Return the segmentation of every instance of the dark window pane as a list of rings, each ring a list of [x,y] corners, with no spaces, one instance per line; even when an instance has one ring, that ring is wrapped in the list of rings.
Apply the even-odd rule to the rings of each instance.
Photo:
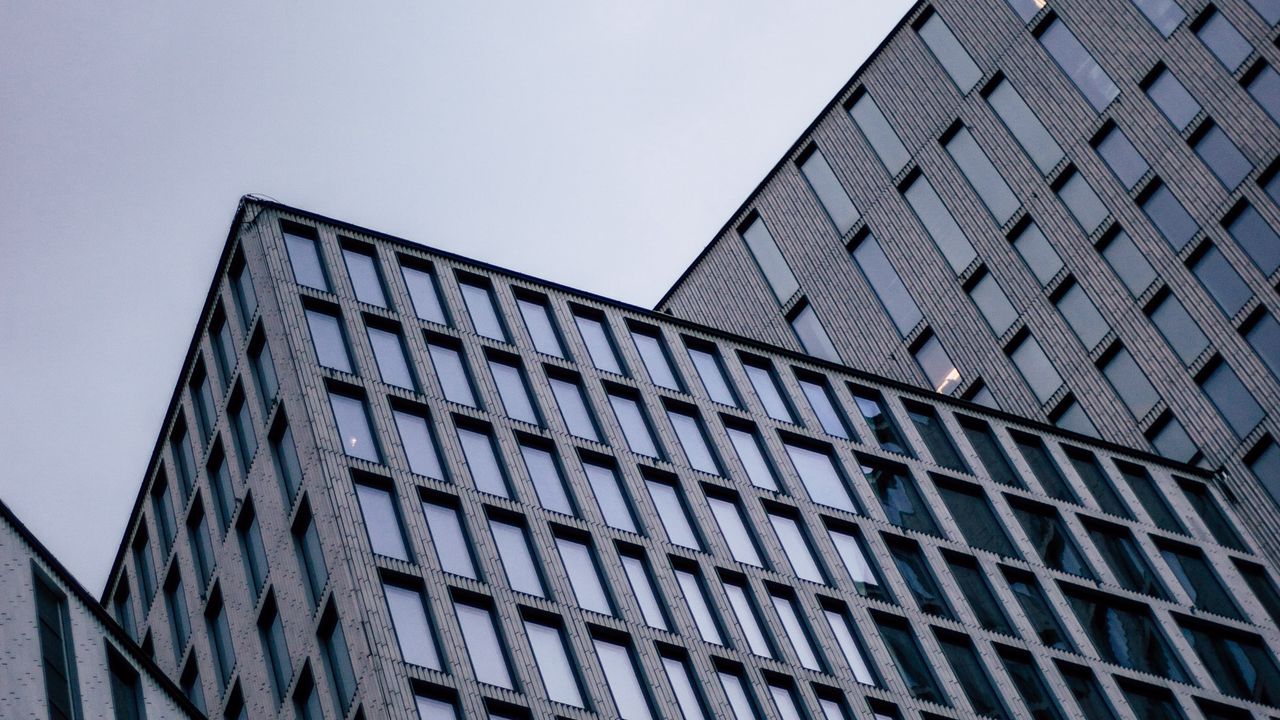
[[[910,156],[897,133],[869,94],[863,92],[848,110],[850,115],[890,174],[895,176],[909,162]]]
[[[1086,528],[1095,547],[1110,569],[1117,585],[1123,589],[1168,600],[1168,594],[1141,549],[1128,530],[1100,524],[1087,524]]]
[[[1129,291],[1135,298],[1141,295],[1155,282],[1156,276],[1155,271],[1127,233],[1120,231],[1101,251],[1103,256]]]
[[[1179,481],[1185,495],[1212,536],[1219,544],[1240,551],[1246,551],[1243,542],[1231,522],[1224,513],[1206,485],[1193,481]]]
[[[1066,527],[1056,511],[1049,507],[1026,507],[1014,506],[1014,511],[1030,542],[1047,566],[1060,571],[1092,579],[1094,575],[1082,554],[1070,538]]]
[[[1048,174],[1064,157],[1064,152],[1039,118],[1007,79],[1002,79],[987,97],[987,101],[1042,174]],[[1039,0],[1018,0],[1022,2],[1035,3]]]
[[[1194,650],[1219,689],[1225,694],[1270,706],[1280,705],[1280,671],[1271,652],[1260,637],[1188,618],[1180,623],[1183,635]]]
[[[1264,411],[1233,370],[1226,362],[1222,361],[1210,372],[1200,380],[1201,388],[1213,403],[1227,423],[1239,438],[1244,438],[1261,422],[1265,415]]]
[[[1139,466],[1122,463],[1117,463],[1120,473],[1149,516],[1153,524],[1167,531],[1180,534],[1186,534],[1186,529],[1149,473]]]
[[[1082,713],[1085,720],[1116,720],[1115,714],[1092,672],[1086,668],[1056,660],[1059,671]]]
[[[917,403],[903,402],[908,415],[936,463],[940,466],[961,472],[969,472],[968,467],[957,450],[947,428],[932,406]]]
[[[1173,649],[1146,606],[1122,602],[1117,598],[1068,591],[1067,598],[1084,630],[1091,638],[1095,647],[1103,659],[1127,668],[1157,675],[1179,682],[1187,682],[1187,677]]]
[[[1134,716],[1143,720],[1184,720],[1185,716],[1180,709],[1172,693],[1166,688],[1149,685],[1135,681],[1123,680],[1118,683],[1122,693]]]
[[[1150,98],[1177,130],[1181,131],[1186,129],[1201,110],[1201,106],[1174,75],[1168,69],[1164,69],[1146,88],[1147,93]]]
[[[979,715],[1006,720],[1010,717],[991,683],[989,676],[971,641],[964,635],[934,630],[941,649],[974,711]]]
[[[890,553],[894,560],[899,572],[919,607],[923,612],[949,619],[954,619],[954,615],[946,598],[935,580],[928,561],[917,544],[904,539],[886,538]]]
[[[1280,503],[1280,445],[1268,437],[1260,449],[1253,451],[1253,457],[1248,462],[1251,473],[1259,480],[1274,500]]]
[[[1169,344],[1184,364],[1189,365],[1209,346],[1209,340],[1175,295],[1168,294],[1149,313],[1152,321],[1161,332]]]
[[[785,302],[798,291],[799,285],[786,260],[762,219],[757,217],[741,233],[744,241],[777,299],[780,305]]]
[[[1005,556],[1019,558],[1019,554],[1003,529],[1003,523],[995,513],[987,497],[979,487],[966,484],[948,484],[938,486],[939,493],[968,544],[972,546]]]
[[[1006,615],[1001,602],[992,589],[984,573],[984,569],[972,558],[956,555],[946,554],[947,562],[953,577],[960,588],[981,627],[988,630],[1008,635],[1016,635],[1014,630]]]
[[[906,469],[882,465],[867,465],[863,464],[861,470],[881,504],[888,521],[901,527],[937,536],[941,535],[923,499],[920,495],[913,479]]]
[[[1249,256],[1262,273],[1268,276],[1280,268],[1280,236],[1251,205],[1245,204],[1226,226],[1230,235]]]
[[[1197,36],[1228,71],[1235,73],[1253,52],[1253,48],[1232,23],[1214,8],[1207,16],[1203,16],[1198,20],[1199,26],[1195,31]]]
[[[1280,624],[1280,592],[1275,583],[1268,575],[1268,571],[1264,566],[1251,564],[1241,560],[1235,560],[1236,567],[1258,600],[1262,608],[1273,624]],[[1262,621],[1260,617],[1254,621]]]
[[[1107,129],[1106,134],[1095,143],[1096,150],[1125,188],[1131,190],[1135,187],[1140,179],[1150,170],[1150,166],[1121,129],[1114,125]],[[1161,2],[1173,5],[1169,0],[1148,0],[1152,2]]]
[[[913,455],[890,413],[881,395],[873,390],[861,388],[851,388],[856,403],[861,414],[869,426],[880,447],[888,451],[910,456]]]
[[[844,188],[821,152],[815,148],[799,166],[801,172],[831,220],[841,234],[845,233],[856,223],[860,216]]]
[[[1252,170],[1252,166],[1236,145],[1217,124],[1213,124],[1199,130],[1193,142],[1193,147],[1196,153],[1205,163],[1224,186],[1229,190],[1236,188]]]
[[[1044,679],[1031,654],[1011,648],[997,646],[997,650],[1018,694],[1022,699],[1030,713],[1029,717],[1035,720],[1060,720],[1064,717],[1058,704]]]
[[[1055,612],[1045,596],[1038,582],[1033,575],[1002,566],[1001,569],[1013,594],[1035,633],[1035,638],[1048,647],[1073,652],[1074,647]]]
[[[937,682],[908,622],[904,619],[891,616],[876,614],[875,619],[881,635],[891,654],[909,693],[915,698],[945,705],[949,704],[948,698]]]
[[[1041,43],[1062,70],[1072,81],[1096,111],[1101,112],[1119,93],[1119,89],[1094,58],[1060,19],[1054,19],[1039,37]]]
[[[1110,478],[1096,457],[1084,450],[1070,449],[1067,454],[1077,474],[1088,488],[1100,508],[1109,514],[1132,519],[1132,515],[1114,487]]]
[[[1043,489],[1049,496],[1072,503],[1079,502],[1069,483],[1063,476],[1055,460],[1042,440],[1037,436],[1014,432],[1012,436],[1033,474]]]
[[[1224,586],[1209,561],[1200,550],[1195,547],[1165,543],[1159,549],[1161,555],[1191,600],[1192,606],[1199,610],[1240,620],[1244,619],[1231,595]]]
[[[1019,488],[1025,487],[1011,464],[995,432],[988,423],[973,418],[963,417],[960,423],[967,437],[986,469],[985,475],[1002,484]]]
[[[855,249],[852,254],[857,264],[886,310],[898,331],[905,336],[923,319],[921,312],[898,274],[885,255],[877,239],[869,234]]]

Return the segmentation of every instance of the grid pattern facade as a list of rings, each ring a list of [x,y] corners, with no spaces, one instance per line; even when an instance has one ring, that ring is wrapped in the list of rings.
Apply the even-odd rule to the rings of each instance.
[[[270,203],[246,199],[241,206],[106,594],[120,616],[135,615],[137,637],[212,717],[389,718],[513,717],[738,718],[1141,717],[1242,717],[1276,712],[1280,607],[1274,574],[1206,472],[723,332],[548,284]]]
[[[787,347],[807,349],[881,374],[1225,472],[1225,486],[1274,559],[1280,556],[1280,322],[1280,206],[1276,161],[1280,129],[1280,56],[1275,41],[1280,12],[1270,0],[1225,0],[1213,3],[1166,0],[982,0],[978,2],[919,2],[794,146],[658,306],[662,311]]]

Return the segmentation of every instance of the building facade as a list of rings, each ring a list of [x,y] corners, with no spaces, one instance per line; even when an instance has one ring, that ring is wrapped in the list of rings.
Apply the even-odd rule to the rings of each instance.
[[[1271,558],[1280,558],[1280,299],[1280,181],[1276,161],[1280,143],[1280,54],[1275,41],[1280,8],[1274,0],[980,0],[919,2],[826,108],[660,303],[663,312],[821,356],[1064,427],[1223,471],[1224,489],[1264,540]]]
[[[1262,718],[1280,712],[1280,590],[1256,538],[1204,470],[722,331],[565,288],[269,202],[245,199],[238,211],[103,599],[196,704],[213,718],[717,718],[798,720],[802,718]]]

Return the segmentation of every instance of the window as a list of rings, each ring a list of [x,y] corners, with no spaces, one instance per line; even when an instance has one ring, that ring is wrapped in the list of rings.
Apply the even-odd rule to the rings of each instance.
[[[166,610],[169,617],[172,634],[172,638],[176,662],[180,662],[190,636],[190,620],[187,607],[186,596],[179,571],[175,569],[170,574],[164,588]]]
[[[269,413],[272,406],[278,395],[279,387],[274,365],[269,346],[263,338],[259,337],[258,341],[250,347],[250,360],[254,376],[257,383],[264,413]]]
[[[600,575],[594,552],[588,544],[565,537],[556,537],[555,542],[579,607],[606,615],[614,615],[612,605],[600,579]]]
[[[470,281],[459,278],[459,288],[461,292],[475,331],[482,336],[504,342],[508,340],[500,318],[490,287],[480,281]]]
[[[689,667],[686,661],[682,659],[663,654],[661,658],[664,669],[676,698],[678,707],[685,720],[705,720],[706,716],[703,704],[690,673]]]
[[[567,493],[556,457],[550,450],[522,440],[520,444],[520,452],[540,505],[545,508],[568,515],[574,515],[574,509]]]
[[[683,410],[672,407],[667,407],[667,416],[688,460],[689,465],[699,471],[715,475],[720,475],[718,463],[707,442],[702,424],[693,410]]]
[[[1041,44],[1094,109],[1101,113],[1119,93],[1119,89],[1102,68],[1061,19],[1056,18],[1038,35]]]
[[[298,682],[293,694],[294,711],[298,720],[320,720],[323,716],[323,712],[318,695],[316,691],[315,682],[309,667],[304,667],[303,673]]]
[[[195,460],[187,433],[185,423],[179,423],[171,436],[170,445],[174,466],[178,477],[184,505],[190,497],[195,479]]]
[[[937,483],[939,493],[966,541],[971,546],[1009,557],[1021,557],[1004,531],[1004,524],[992,509],[989,499],[979,486],[949,481]]]
[[[411,266],[406,264],[401,266],[401,272],[417,317],[428,322],[444,325],[449,324],[444,308],[441,302],[434,274],[429,269]]]
[[[325,367],[342,372],[353,373],[354,371],[340,317],[332,313],[316,309],[307,309],[305,312],[318,362]]]
[[[573,668],[577,665],[571,659],[559,627],[545,624],[526,619],[524,623],[525,632],[530,642],[537,667],[548,697],[553,701],[581,708],[585,707]]]
[[[679,489],[672,484],[651,477],[646,479],[646,485],[670,542],[698,551],[703,549],[691,524]]]
[[[436,479],[445,479],[439,459],[429,422],[425,416],[403,410],[393,409],[392,414],[403,449],[410,469],[413,473]]]
[[[734,716],[734,720],[757,720],[758,716],[754,709],[754,704],[750,697],[743,680],[738,672],[722,669],[717,671],[717,676],[721,686],[725,693]]]
[[[206,516],[201,507],[197,506],[188,522],[188,538],[194,565],[198,574],[201,589],[208,586],[214,567],[212,543]]]
[[[154,598],[156,587],[156,579],[153,554],[144,526],[133,544],[133,556],[135,572],[140,586],[142,600],[144,608],[149,608]]]
[[[236,501],[235,492],[222,450],[220,446],[215,448],[207,468],[209,479],[209,484],[219,522],[219,527],[224,535],[231,523]]]
[[[986,571],[974,558],[944,551],[944,556],[952,575],[969,605],[980,626],[988,630],[1012,636],[1017,635],[1006,614],[1001,601],[997,598],[988,581]]]
[[[1199,458],[1200,452],[1179,421],[1171,413],[1165,412],[1157,421],[1147,433],[1152,444],[1162,456],[1182,462],[1191,463],[1196,462]]]
[[[1048,284],[1064,266],[1060,257],[1047,240],[1038,226],[1030,222],[1013,240],[1014,247],[1042,286]]]
[[[849,196],[820,150],[815,146],[811,146],[810,153],[799,162],[800,171],[839,233],[843,234],[849,231],[860,218],[860,214],[851,201]]]
[[[777,378],[771,364],[766,360],[760,360],[743,358],[743,368],[747,376],[768,416],[781,422],[790,423],[795,422],[783,390],[779,387]]]
[[[212,389],[202,363],[194,370],[189,387],[190,393],[201,438],[207,441],[216,424],[216,413]]]
[[[1280,501],[1280,447],[1273,438],[1267,436],[1254,448],[1246,459],[1251,472],[1271,495],[1273,499]]]
[[[604,520],[607,525],[616,529],[634,533],[638,532],[627,500],[620,485],[614,468],[587,461],[583,461],[583,468]]]
[[[869,94],[863,91],[848,109],[850,115],[874,151],[891,175],[897,175],[908,163],[910,156],[897,133]]]
[[[202,713],[208,713],[202,684],[200,680],[198,663],[193,659],[187,662],[180,679],[180,688],[185,697]]]
[[[517,305],[535,349],[539,352],[557,357],[563,358],[564,354],[559,335],[551,315],[551,310],[545,298],[517,297]]]
[[[1198,656],[1220,691],[1228,695],[1270,705],[1280,703],[1280,671],[1270,651],[1259,636],[1188,618],[1179,618],[1183,634]]]
[[[1126,348],[1121,347],[1112,353],[1110,357],[1101,368],[1102,372],[1126,406],[1137,420],[1142,420],[1160,401],[1160,397],[1141,368]]]
[[[724,373],[718,353],[712,348],[703,349],[689,345],[687,349],[691,360],[709,397],[715,402],[734,407],[738,406],[734,393]]]
[[[1198,325],[1175,295],[1169,293],[1158,300],[1156,305],[1147,311],[1153,323],[1157,327],[1184,365],[1191,365],[1209,345],[1209,341]]]
[[[1196,234],[1199,228],[1181,203],[1164,183],[1154,183],[1154,189],[1148,191],[1140,201],[1141,207],[1156,228],[1176,252],[1182,250]]]
[[[1208,121],[1199,128],[1191,141],[1193,149],[1219,180],[1227,190],[1231,190],[1237,187],[1252,170],[1252,165],[1235,144],[1218,125]]]
[[[1184,720],[1185,716],[1180,709],[1172,693],[1166,688],[1155,686],[1121,677],[1118,684],[1127,704],[1137,717],[1168,718],[1175,720]]]
[[[1159,488],[1146,470],[1139,466],[1117,462],[1117,466],[1122,476],[1147,513],[1154,525],[1169,532],[1186,535],[1186,529],[1170,506]]]
[[[507,486],[505,475],[494,446],[494,439],[487,429],[470,429],[458,425],[457,435],[463,450],[465,460],[475,485],[480,491],[503,497],[510,497]]]
[[[942,346],[936,335],[930,334],[927,338],[914,352],[915,358],[935,392],[950,394],[958,387],[961,380],[960,374]]]
[[[514,361],[505,361],[490,356],[488,363],[490,371],[498,390],[507,417],[536,425],[540,424],[538,414],[533,404],[522,368]]]
[[[898,526],[937,536],[941,535],[923,499],[920,495],[910,474],[905,467],[875,463],[866,459],[861,467],[862,472],[879,501],[889,522]]]
[[[310,514],[309,508],[304,508],[299,514],[299,518],[295,523],[292,533],[305,586],[312,606],[317,606],[327,584],[328,578],[323,552],[314,521]]]
[[[210,330],[210,338],[222,383],[224,388],[230,384],[237,364],[236,348],[232,337],[229,320],[220,307],[215,312],[215,317]]]
[[[902,538],[886,536],[886,543],[898,569],[916,602],[923,612],[949,619],[954,619],[954,615],[945,596],[942,592],[919,545],[913,541]]]
[[[869,388],[851,387],[852,394],[861,414],[870,428],[880,447],[887,451],[911,456],[912,452],[907,444],[880,393]]]
[[[779,715],[782,720],[803,720],[804,718],[797,704],[794,687],[787,681],[778,680],[786,685],[772,683],[767,683],[769,691]]]
[[[457,508],[436,502],[424,501],[422,507],[432,542],[442,569],[446,572],[473,579],[478,579],[470,549],[474,545],[467,536]]]
[[[731,556],[738,562],[758,567],[764,567],[753,537],[743,518],[741,508],[735,500],[720,497],[708,496],[707,501],[725,543],[729,548]]]
[[[1108,210],[1081,172],[1073,169],[1056,188],[1058,196],[1070,213],[1086,234],[1091,234],[1100,227],[1109,214]]]
[[[1134,539],[1131,532],[1126,529],[1102,523],[1088,522],[1086,529],[1095,547],[1110,569],[1116,586],[1135,592],[1167,600],[1168,594]]]
[[[615,392],[607,392],[608,399],[628,445],[632,452],[654,458],[661,458],[662,455],[657,446],[639,396],[622,395]]]
[[[407,663],[437,670],[442,668],[424,601],[419,590],[383,582],[384,593],[403,660]],[[500,657],[496,652],[493,661]]]
[[[1223,418],[1237,436],[1244,439],[1262,420],[1265,413],[1231,367],[1222,360],[1198,380],[1201,388],[1213,403]]]
[[[1011,358],[1037,398],[1042,404],[1049,401],[1063,384],[1061,377],[1035,338],[1027,333],[1010,353]]]
[[[1207,12],[1201,15],[1196,21],[1195,33],[1200,40],[1229,72],[1236,73],[1253,52],[1253,48],[1232,23],[1211,5]]]
[[[321,258],[317,239],[312,230],[298,230],[284,229],[283,236],[295,281],[299,284],[326,292],[330,290]],[[307,236],[298,233],[307,232]]]
[[[213,660],[220,691],[225,691],[236,664],[236,660],[230,627],[220,591],[215,589],[213,596],[210,600],[205,613],[208,634],[212,648]]]
[[[968,93],[977,83],[983,74],[971,57],[936,11],[930,13],[925,21],[916,27],[917,32],[943,68],[955,83],[962,93]]]
[[[1258,314],[1245,331],[1245,338],[1258,356],[1276,377],[1280,379],[1280,324],[1275,317],[1265,311]]]
[[[1193,607],[1199,610],[1243,621],[1244,619],[1230,593],[1226,590],[1214,569],[1201,550],[1195,547],[1167,542],[1161,542],[1158,548],[1162,557],[1190,599]]]
[[[758,215],[753,217],[745,225],[738,228],[743,240],[756,262],[779,303],[783,304],[799,290],[799,284],[763,220]]]
[[[718,623],[706,594],[701,578],[695,569],[685,569],[675,568],[674,573],[699,634],[704,641],[717,645],[725,645]]]
[[[961,457],[955,446],[948,429],[933,407],[925,404],[904,400],[904,406],[909,417],[937,465],[960,472],[969,472],[968,466]]]
[[[806,301],[796,307],[788,317],[793,331],[806,353],[820,359],[835,362],[840,362],[840,358],[825,329],[813,308]]]
[[[1001,565],[1001,570],[1011,590],[1033,631],[1035,637],[1046,646],[1070,652],[1075,649],[1034,575]]]
[[[806,622],[802,619],[801,612],[794,597],[778,594],[779,590],[770,593],[773,606],[779,617],[791,646],[803,667],[818,672],[824,672],[824,667],[815,650]]]
[[[784,446],[794,468],[811,500],[817,503],[856,514],[858,509],[847,489],[830,449],[824,447],[820,449],[786,442]]]
[[[1031,471],[1040,484],[1045,493],[1054,498],[1077,504],[1079,501],[1067,480],[1063,476],[1055,460],[1044,443],[1039,437],[1023,433],[1013,432],[1012,437]]]
[[[876,238],[868,233],[853,251],[852,256],[898,330],[904,336],[910,333],[923,319],[921,312],[895,269],[890,263]]]
[[[1018,488],[1024,487],[1019,476],[1012,466],[1001,443],[989,424],[975,418],[961,417],[959,421],[965,435],[985,467],[987,476],[999,483]]]
[[[374,437],[367,408],[363,399],[330,390],[329,397],[331,407],[344,450],[348,456],[376,463],[381,463],[381,456]]]
[[[1119,231],[1101,251],[1106,260],[1134,297],[1140,296],[1155,282],[1156,274],[1144,255],[1135,245],[1127,233]]]
[[[458,720],[457,710],[452,702],[436,698],[420,696],[415,696],[415,702],[419,720]]]
[[[1062,149],[1035,113],[1029,106],[1007,78],[1001,78],[986,96],[988,104],[1028,155],[1042,174],[1047,174],[1065,157]]]
[[[1242,309],[1252,297],[1252,291],[1229,262],[1215,246],[1208,245],[1192,263],[1191,270],[1215,302],[1228,317],[1232,317]]]
[[[1255,70],[1246,75],[1246,88],[1250,95],[1275,123],[1280,123],[1280,74],[1273,68],[1265,63],[1258,63]]]
[[[751,484],[764,489],[777,492],[779,488],[770,463],[761,444],[759,437],[752,428],[730,425],[725,425],[726,431]]]
[[[244,390],[242,388],[232,402],[232,406],[229,410],[237,455],[239,456],[242,473],[247,475],[257,451],[258,443],[255,429],[255,425]]]
[[[1019,649],[998,645],[996,649],[1020,697],[1031,713],[1030,717],[1040,720],[1062,720],[1064,716],[1060,707],[1045,681],[1031,654]],[[1104,720],[1107,716],[1086,715],[1093,720]]]
[[[563,420],[569,433],[580,438],[598,442],[599,438],[596,427],[580,386],[577,381],[549,375],[548,380],[560,411]]]
[[[926,231],[955,273],[960,274],[976,258],[976,254],[968,238],[931,184],[923,175],[917,175],[904,190],[904,195]]]
[[[391,491],[357,482],[354,486],[372,551],[376,554],[408,562],[412,561],[405,539],[399,512]]]
[[[814,583],[823,584],[827,582],[824,573],[815,558],[802,521],[798,516],[771,511],[767,515],[791,566],[792,574]]]
[[[417,389],[413,374],[406,358],[406,349],[399,332],[393,329],[383,329],[371,325],[366,327],[368,337],[374,353],[382,382],[412,391]]]
[[[1161,67],[1152,79],[1147,82],[1145,90],[1150,99],[1178,131],[1185,131],[1201,110],[1200,105],[1168,68]]]
[[[854,590],[861,596],[887,602],[893,602],[893,596],[883,581],[877,568],[868,558],[867,552],[859,535],[855,534],[856,530],[846,531],[830,528],[829,536],[852,582]]]
[[[999,226],[1007,223],[1017,211],[1021,203],[989,158],[977,143],[968,127],[960,127],[945,143],[945,148],[965,176],[970,185],[991,213]]]
[[[1073,282],[1057,299],[1056,306],[1088,352],[1094,350],[1110,331],[1110,327],[1080,285]]]
[[[539,565],[530,549],[524,526],[489,518],[489,526],[497,546],[499,558],[503,567],[510,587],[516,591],[539,597],[547,597],[538,570]]]
[[[1244,202],[1224,225],[1232,238],[1248,255],[1262,273],[1269,276],[1280,267],[1280,236],[1249,203]]]
[[[1013,506],[1014,512],[1033,547],[1047,566],[1059,571],[1092,579],[1095,577],[1084,557],[1071,539],[1068,531],[1057,511],[1051,507],[1028,503],[1019,503]]]
[[[934,634],[942,651],[974,711],[979,715],[1007,720],[1009,716],[993,686],[983,663],[969,638],[965,635],[934,628]]]
[[[347,644],[340,620],[331,604],[330,609],[322,623],[319,633],[325,668],[331,680],[331,685],[337,706],[342,713],[349,712],[351,703],[356,691],[356,681]]]
[[[142,682],[137,670],[117,652],[112,644],[107,640],[107,655],[112,704],[115,720],[145,720],[146,716]]]
[[[1094,148],[1126,189],[1132,190],[1150,169],[1149,164],[1119,127],[1113,124],[1104,129],[1102,135],[1094,139]],[[1163,2],[1169,0],[1157,0]]]
[[[598,317],[575,313],[574,319],[584,343],[595,367],[602,371],[621,375],[625,374],[624,370],[615,350],[611,334],[607,326],[607,320],[602,316]]]
[[[984,317],[992,331],[997,337],[1001,336],[1011,328],[1017,319],[1018,313],[992,274],[988,272],[982,274],[979,280],[970,287],[969,292],[970,296]]]
[[[250,506],[242,514],[238,524],[238,537],[248,586],[255,601],[260,596],[265,586],[269,568],[260,526]]]
[[[449,401],[472,407],[478,407],[461,347],[443,344],[445,339],[441,338],[437,340],[428,340],[428,351],[445,399]]]
[[[1115,720],[1116,716],[1092,672],[1084,667],[1055,660],[1058,669],[1080,709],[1089,720]]]
[[[362,302],[379,307],[386,308],[387,302],[382,280],[374,250],[370,248],[358,248],[347,244],[342,250],[345,265],[357,299]]]
[[[633,341],[651,381],[656,385],[679,392],[683,390],[672,366],[660,331],[656,328],[641,330],[634,327],[631,331],[631,336]]]
[[[620,552],[621,562],[634,598],[639,606],[645,623],[649,626],[666,631],[669,627],[663,608],[653,584],[647,564],[639,550],[634,555],[627,552]]]
[[[1242,540],[1230,521],[1212,495],[1208,487],[1202,483],[1180,479],[1179,483],[1186,497],[1207,529],[1218,544],[1240,551],[1245,550]]]
[[[824,605],[823,613],[854,679],[862,684],[874,687],[879,686],[873,669],[866,659],[866,654],[846,610],[840,604],[833,602]]]
[[[71,628],[67,598],[64,592],[37,570],[33,570],[33,585],[35,596],[41,659],[43,670],[45,696],[51,720],[70,720],[81,717],[80,694],[75,662],[75,649]]]
[[[243,327],[247,333],[250,323],[256,314],[258,303],[249,268],[243,257],[238,259],[238,266],[232,272],[232,289]]]
[[[646,693],[643,687],[643,680],[639,677],[629,647],[621,643],[597,637],[592,640],[595,651],[599,660],[613,701],[617,709],[618,716],[624,720],[651,720],[653,716]]]
[[[1175,0],[1133,0],[1134,4],[1159,32],[1163,37],[1168,38],[1187,16]]]
[[[1258,14],[1269,26],[1273,26],[1280,22],[1280,6],[1278,6],[1271,0],[1248,0],[1249,3]]]
[[[153,481],[153,486],[150,493],[154,519],[159,537],[160,554],[162,559],[167,559],[177,531],[172,501],[167,480],[161,471]]]
[[[1179,682],[1187,682],[1187,677],[1173,650],[1147,606],[1130,603],[1113,596],[1101,596],[1081,590],[1067,591],[1068,604],[1073,608],[1082,627],[1092,640],[1100,656],[1105,660],[1131,669],[1150,673]]]
[[[1280,622],[1280,591],[1268,575],[1265,567],[1240,560],[1234,560],[1236,568],[1258,600],[1261,606],[1273,623]]]
[[[293,671],[282,622],[273,597],[269,598],[267,606],[258,621],[259,634],[263,649],[263,656],[266,663],[277,702],[283,698],[288,687]]]
[[[916,635],[906,619],[882,613],[873,613],[874,620],[909,693],[917,699],[949,705],[949,700],[939,685],[930,668],[931,664],[926,659],[916,639]]]
[[[721,582],[731,608],[746,639],[748,647],[753,654],[770,659],[776,658],[760,621],[758,611],[745,578],[738,580],[726,579]]]
[[[1072,398],[1061,404],[1055,418],[1051,418],[1055,425],[1063,429],[1097,438],[1100,436],[1083,408]]]

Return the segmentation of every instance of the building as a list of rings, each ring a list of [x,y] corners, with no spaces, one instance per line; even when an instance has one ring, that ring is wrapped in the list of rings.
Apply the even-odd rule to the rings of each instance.
[[[0,636],[0,707],[5,718],[190,718],[198,720],[205,718],[143,651],[4,504],[0,503]]]
[[[939,0],[917,3],[786,154],[659,304],[661,311],[840,362],[1208,468],[1220,468],[1227,496],[1277,560],[1280,556],[1280,274],[1280,166],[1280,54],[1275,41],[1280,8],[1274,0]]]
[[[683,320],[586,294],[270,202],[245,198],[237,212],[103,600],[210,718],[795,718],[1256,717],[1280,712],[1280,589],[1253,536],[1205,470]]]

